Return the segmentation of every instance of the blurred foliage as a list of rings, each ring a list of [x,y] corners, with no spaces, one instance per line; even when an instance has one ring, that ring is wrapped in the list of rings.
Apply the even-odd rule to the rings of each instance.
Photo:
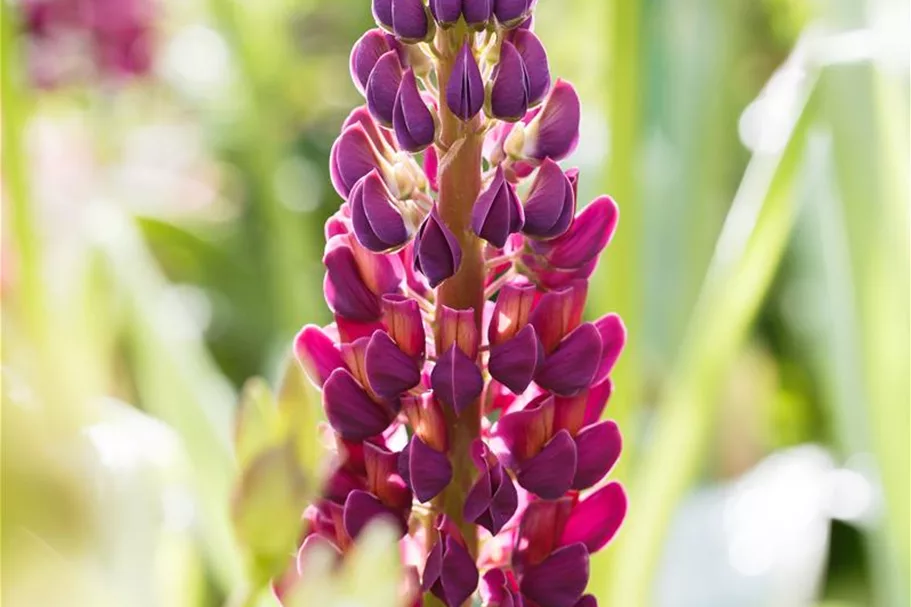
[[[156,3],[154,69],[135,79],[32,86],[21,10],[28,2],[6,0],[2,6],[3,227],[0,287],[3,309],[3,599],[13,605],[62,603],[57,592],[87,604],[197,605],[270,598],[247,595],[269,575],[289,564],[299,529],[293,514],[319,480],[321,451],[316,395],[289,356],[291,339],[302,324],[329,322],[321,291],[322,224],[339,203],[328,181],[327,156],[339,125],[359,98],[346,73],[349,46],[372,23],[366,0],[166,1]],[[578,83],[585,110],[581,144],[572,161],[582,169],[581,202],[605,190],[621,204],[620,228],[591,289],[591,316],[618,310],[630,329],[630,343],[615,372],[616,390],[608,411],[624,428],[625,452],[618,471],[632,500],[629,521],[616,542],[594,561],[591,587],[604,605],[649,605],[675,513],[684,497],[742,474],[771,452],[805,442],[823,444],[846,469],[860,469],[876,500],[868,513],[853,521],[834,523],[819,605],[907,606],[911,548],[909,469],[909,163],[908,5],[900,0],[650,0],[646,1],[540,0],[536,28],[550,52],[551,72]],[[331,574],[317,563],[299,589],[301,605],[385,598],[396,562],[380,529],[345,570]],[[131,455],[132,466],[119,470],[103,457],[112,443]]]

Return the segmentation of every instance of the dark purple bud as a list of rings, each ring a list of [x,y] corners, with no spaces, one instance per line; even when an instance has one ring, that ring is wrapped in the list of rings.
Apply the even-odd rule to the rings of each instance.
[[[506,27],[513,27],[524,21],[530,8],[531,0],[494,0],[493,12],[500,24]]]
[[[322,399],[325,412],[331,426],[345,439],[357,441],[382,433],[389,425],[394,417],[393,411],[373,401],[347,369],[337,369],[331,373],[323,386]]]
[[[367,346],[364,360],[367,379],[372,390],[379,396],[386,399],[394,399],[414,387],[420,382],[421,376],[417,361],[402,351],[385,332],[378,331],[373,334]]]
[[[365,94],[369,77],[380,57],[391,50],[395,50],[393,46],[394,40],[386,33],[379,29],[370,29],[353,46],[349,60],[349,67],[354,84],[361,94]]]
[[[559,541],[560,545],[584,544],[591,555],[606,545],[615,536],[625,517],[627,509],[627,498],[622,486],[616,482],[611,482],[580,501],[573,509],[567,520]]]
[[[462,0],[430,0],[429,5],[430,10],[435,20],[442,26],[446,27],[454,25],[460,18],[462,10]]]
[[[395,203],[394,199],[377,171],[373,170],[359,181],[352,190],[348,200],[351,209],[353,229],[359,243],[367,249],[377,253],[384,253],[403,246],[410,238],[409,230]]]
[[[417,360],[422,360],[424,355],[426,337],[420,307],[416,301],[400,295],[384,295],[382,299],[383,323],[390,336],[400,349],[406,354]]]
[[[616,424],[612,421],[606,421],[585,428],[575,436],[577,455],[577,468],[572,488],[576,490],[586,489],[594,485],[608,474],[619,458],[622,448],[622,437]]]
[[[371,171],[380,167],[382,161],[365,128],[360,124],[353,124],[342,131],[330,150],[330,178],[337,193],[343,198],[347,199],[352,189],[357,182]]]
[[[484,382],[480,370],[474,360],[466,355],[454,344],[438,360],[431,374],[431,384],[437,398],[454,409],[458,416],[462,411],[482,393]]]
[[[572,396],[590,385],[600,363],[602,349],[600,335],[593,324],[587,323],[581,325],[566,337],[551,354],[547,356],[536,372],[535,381],[542,387],[562,396]]]
[[[462,0],[462,14],[469,28],[477,30],[483,29],[487,24],[491,17],[492,13],[492,0]]]
[[[533,182],[524,206],[525,222],[522,232],[528,235],[545,239],[555,238],[565,233],[571,225],[575,211],[576,200],[571,182],[555,162],[548,158],[543,161]]]
[[[421,151],[434,142],[436,126],[433,114],[421,97],[413,70],[409,68],[404,73],[395,100],[392,124],[398,144],[403,149],[409,152],[416,153]]]
[[[521,57],[527,71],[528,83],[528,106],[533,106],[543,100],[550,88],[551,80],[549,69],[547,53],[542,44],[535,34],[526,29],[516,29],[511,36],[511,42]]]
[[[365,88],[365,95],[370,113],[377,121],[387,127],[393,126],[396,97],[401,84],[403,73],[401,63],[396,51],[392,50],[387,52],[378,59],[368,78]]]
[[[430,33],[430,23],[422,0],[391,0],[392,29],[396,36],[407,42],[419,42],[427,39]]]
[[[542,499],[551,500],[557,499],[567,492],[571,487],[577,464],[577,456],[575,444],[572,438],[566,430],[559,430],[537,455],[522,463],[517,472],[517,482],[524,488]]]
[[[393,26],[393,0],[372,0],[372,9],[373,15],[377,23],[384,27],[388,30],[392,30]]]
[[[471,448],[471,454],[475,465],[481,473],[466,496],[463,513],[465,519],[476,523],[496,535],[513,516],[518,506],[517,492],[504,467],[497,458],[480,439],[475,439]]]
[[[323,262],[327,270],[324,286],[324,292],[330,308],[337,314],[353,320],[365,322],[376,320],[380,317],[380,307],[377,295],[372,292],[362,279],[352,250],[345,246],[339,246],[331,249],[324,255]]]
[[[460,607],[474,593],[479,581],[479,574],[474,560],[463,544],[461,538],[455,535],[456,531],[444,520],[437,524],[441,535],[428,555],[423,572],[422,589],[431,592],[449,607]]]
[[[495,305],[488,330],[489,343],[494,346],[514,337],[528,323],[536,293],[535,285],[524,285],[508,283],[500,289]]]
[[[426,218],[418,232],[415,244],[414,267],[426,277],[431,287],[435,288],[441,283],[455,274],[461,262],[461,248],[456,238],[442,220],[435,209]]]
[[[594,262],[611,240],[618,221],[618,211],[616,203],[609,196],[600,196],[581,211],[565,234],[555,239],[547,241],[533,241],[530,246],[546,259],[548,263],[555,268],[571,270],[581,267],[587,263]]]
[[[615,314],[609,314],[594,322],[602,341],[602,354],[600,364],[594,378],[594,383],[599,383],[608,377],[625,345],[627,335],[625,326],[619,316]]]
[[[520,230],[524,222],[524,215],[521,203],[518,198],[512,185],[506,181],[502,167],[498,166],[491,182],[487,188],[480,194],[473,207],[471,222],[473,231],[479,236],[499,248],[503,248],[509,235]]]
[[[501,47],[499,60],[492,74],[490,97],[489,114],[498,119],[511,122],[517,121],[524,117],[529,107],[529,90],[530,84],[527,68],[518,51],[510,42],[504,41]]]
[[[407,461],[409,484],[416,498],[423,503],[429,502],[446,488],[452,479],[452,467],[446,454],[431,447],[416,435],[411,438],[407,451]]]
[[[402,535],[407,531],[403,520],[381,502],[377,497],[363,490],[354,490],[348,496],[344,504],[343,522],[345,530],[352,539],[356,539],[362,530],[372,521],[377,518],[384,518],[398,527]]]
[[[334,341],[315,325],[306,325],[297,335],[294,342],[294,350],[296,357],[313,383],[320,387],[325,383],[332,371],[345,366],[338,348]]]
[[[584,545],[579,542],[556,550],[542,562],[526,569],[523,574],[520,586],[522,594],[542,607],[573,607],[582,596],[589,579],[589,555]]]
[[[491,376],[504,385],[515,394],[522,394],[533,379],[537,366],[544,360],[543,349],[537,337],[533,326],[527,324],[516,336],[506,341],[491,347],[488,367]]]
[[[482,108],[484,101],[484,83],[470,44],[467,40],[463,45],[455,60],[446,89],[446,103],[452,113],[463,121],[473,118]]]
[[[565,81],[558,79],[550,91],[539,112],[525,128],[523,150],[525,156],[539,160],[547,157],[560,161],[574,151],[578,142],[581,108],[578,95],[572,85]]]

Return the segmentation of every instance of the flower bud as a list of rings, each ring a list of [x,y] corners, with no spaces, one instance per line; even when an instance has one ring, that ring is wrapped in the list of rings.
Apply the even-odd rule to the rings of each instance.
[[[572,85],[562,80],[557,80],[537,114],[526,126],[523,155],[528,158],[540,160],[548,157],[560,161],[574,151],[578,142],[581,109],[578,95]]]
[[[510,28],[517,25],[526,19],[531,6],[531,0],[494,0],[493,12],[498,22],[504,27]]]
[[[413,71],[409,69],[404,72],[395,100],[392,124],[398,144],[402,149],[414,153],[421,151],[434,142],[436,130],[436,123],[433,114],[421,97]]]
[[[422,0],[391,0],[392,30],[397,37],[408,43],[414,43],[428,40],[433,34],[432,23],[428,17],[424,4]]]
[[[399,46],[395,39],[380,29],[370,29],[353,45],[349,60],[349,67],[353,82],[360,93],[365,95],[368,80],[374,68],[381,56],[390,51],[397,50]]]
[[[526,29],[515,29],[510,37],[510,41],[519,54],[526,69],[528,88],[528,105],[533,106],[542,101],[550,88],[551,80],[546,50],[541,42],[534,33]]]
[[[599,332],[592,323],[586,323],[581,325],[560,342],[556,349],[548,355],[536,371],[535,380],[540,386],[562,396],[571,396],[586,388],[592,381],[600,364],[602,348]]]
[[[626,329],[618,314],[609,314],[597,320],[594,324],[600,335],[602,343],[602,354],[599,366],[594,378],[593,383],[601,383],[607,378],[624,347],[626,342]]]
[[[418,385],[421,379],[420,369],[416,360],[400,350],[390,336],[382,331],[376,331],[370,339],[365,351],[365,374],[368,382],[373,391],[379,396],[386,399],[392,399],[397,398],[403,393]]]
[[[520,585],[520,590],[525,597],[536,604],[552,607],[574,607],[581,598],[589,579],[589,553],[583,544],[577,543],[557,549],[543,561],[525,570]]]
[[[462,0],[429,0],[429,6],[431,13],[438,24],[444,27],[449,27],[455,24],[459,20],[462,10]]]
[[[516,336],[491,348],[488,368],[491,376],[505,386],[515,394],[522,394],[531,382],[538,366],[544,359],[542,347],[531,325],[526,325]]]
[[[522,226],[524,222],[524,211],[512,185],[505,180],[502,167],[498,166],[491,182],[485,191],[480,194],[472,209],[472,229],[479,236],[499,248],[504,247],[510,234],[517,232]]]
[[[393,26],[393,0],[372,0],[372,9],[373,15],[377,23],[386,29],[392,32]]]
[[[347,440],[363,440],[381,433],[387,428],[394,418],[395,414],[394,408],[388,405],[374,402],[347,369],[336,369],[331,374],[323,386],[323,406],[328,420],[335,431]]]
[[[379,123],[389,128],[393,124],[395,101],[402,79],[402,67],[397,52],[392,50],[382,55],[377,61],[368,78],[365,90],[365,95],[370,113]]]
[[[332,312],[353,320],[368,321],[379,319],[380,309],[377,295],[370,290],[361,278],[353,252],[349,247],[338,246],[329,250],[324,257],[323,262],[327,269],[326,278],[324,282],[324,293]]]
[[[594,261],[611,240],[618,221],[618,211],[616,203],[609,196],[602,196],[596,199],[579,213],[568,230],[560,237],[546,241],[533,241],[529,244],[533,250],[544,258],[551,267],[558,269],[574,270]]]
[[[294,351],[297,359],[307,374],[310,380],[317,386],[322,386],[334,370],[345,366],[337,345],[323,330],[314,325],[306,325],[297,335],[294,342]]]
[[[545,158],[533,182],[524,206],[525,222],[522,231],[527,235],[547,239],[554,238],[566,232],[573,220],[576,200],[572,184],[567,176],[553,160]]]
[[[464,540],[456,527],[442,514],[437,522],[438,538],[425,563],[422,580],[422,590],[431,592],[448,607],[459,607],[466,602],[477,587],[479,580],[479,575],[474,559],[465,547]]]
[[[446,89],[446,103],[452,113],[464,121],[471,119],[479,112],[484,102],[484,83],[469,42],[465,41],[455,60]]]
[[[416,434],[400,455],[399,462],[399,469],[418,501],[426,504],[438,495],[449,485],[453,473],[451,464],[446,454],[430,446]]]
[[[463,511],[463,515],[466,520],[475,522],[496,536],[514,514],[518,506],[517,492],[511,479],[498,459],[480,439],[475,439],[471,447],[472,459],[480,474],[466,496]]]
[[[343,523],[345,531],[352,539],[356,539],[364,528],[375,519],[384,518],[395,525],[399,530],[400,535],[405,535],[407,527],[401,515],[386,506],[375,496],[365,490],[354,490],[347,497],[344,505],[343,516]]]
[[[608,420],[584,428],[576,434],[574,438],[577,452],[577,466],[572,485],[573,490],[584,490],[596,484],[609,473],[619,458],[622,448],[622,437],[616,423]]]
[[[516,47],[507,41],[503,41],[498,62],[492,73],[488,114],[497,119],[512,122],[518,121],[524,117],[529,107],[529,75],[525,64]]]
[[[435,288],[442,282],[455,274],[459,267],[461,260],[461,248],[456,238],[442,220],[441,220],[435,208],[427,217],[418,232],[415,243],[414,267],[426,277],[431,287]]]
[[[462,0],[462,14],[469,28],[475,30],[479,31],[485,28],[492,15],[492,0]]]
[[[348,201],[351,207],[353,229],[359,243],[367,249],[377,253],[386,252],[403,246],[410,238],[414,228],[407,225],[399,211],[391,194],[375,169],[358,182],[352,190]]]
[[[454,344],[440,356],[431,374],[431,383],[435,396],[443,402],[453,408],[458,415],[479,396],[483,390],[484,382],[481,372],[474,360],[468,357],[457,345]]]
[[[377,149],[372,143],[367,131],[361,124],[354,124],[344,129],[334,143],[330,151],[330,178],[337,193],[343,198],[347,199],[351,191],[359,180],[373,170],[380,169],[384,162]]]

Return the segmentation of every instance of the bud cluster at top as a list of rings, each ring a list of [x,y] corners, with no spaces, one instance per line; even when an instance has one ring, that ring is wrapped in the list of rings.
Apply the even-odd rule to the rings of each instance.
[[[319,386],[336,458],[320,499],[308,509],[300,555],[317,542],[343,555],[371,519],[384,517],[402,530],[401,553],[409,577],[403,584],[403,601],[421,605],[423,593],[431,593],[449,607],[459,607],[475,595],[484,606],[592,607],[596,600],[586,593],[589,556],[614,537],[626,513],[626,496],[620,484],[603,480],[621,455],[621,436],[614,421],[600,421],[612,389],[609,375],[626,341],[625,327],[615,314],[585,323],[582,318],[589,277],[616,227],[618,211],[610,197],[598,197],[577,214],[578,171],[556,164],[576,148],[581,104],[571,84],[551,79],[546,51],[532,29],[533,0],[374,0],[372,10],[378,25],[356,41],[350,57],[351,77],[366,103],[349,114],[330,153],[331,181],[344,203],[326,225],[324,294],[336,321],[325,328],[308,325],[298,334],[294,350],[312,381]],[[480,191],[464,219],[471,236],[456,235],[439,209],[441,177],[467,137],[483,140]],[[474,309],[452,309],[438,299],[439,287],[459,272],[466,242],[482,243],[485,301],[479,329]],[[472,464],[472,485],[461,493],[460,522],[445,514],[437,498],[451,487],[455,467],[466,461]],[[480,430],[465,453],[455,454],[451,426],[480,409]],[[455,117],[461,137],[444,143],[440,124]],[[474,522],[473,537],[466,537],[464,521]]]

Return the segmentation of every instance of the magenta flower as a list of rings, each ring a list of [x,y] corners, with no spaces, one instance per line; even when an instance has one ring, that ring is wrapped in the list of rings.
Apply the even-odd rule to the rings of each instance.
[[[405,572],[402,598],[421,605],[420,592],[432,594],[449,607],[480,603],[485,607],[597,607],[587,593],[590,557],[615,537],[628,509],[622,486],[607,480],[622,451],[622,437],[616,422],[602,419],[613,388],[610,376],[626,342],[626,328],[614,313],[588,322],[583,316],[591,274],[617,226],[617,205],[602,195],[577,213],[578,170],[556,164],[572,152],[578,139],[581,110],[578,95],[568,82],[551,79],[545,48],[530,30],[533,0],[373,0],[373,14],[382,29],[371,30],[355,43],[350,62],[351,77],[367,103],[348,117],[330,155],[331,182],[344,202],[326,224],[324,293],[336,321],[327,327],[305,326],[294,343],[297,358],[321,393],[329,431],[337,447],[332,468],[318,500],[305,512],[300,555],[317,545],[330,546],[343,560],[357,536],[374,520],[387,520],[399,528]]]

